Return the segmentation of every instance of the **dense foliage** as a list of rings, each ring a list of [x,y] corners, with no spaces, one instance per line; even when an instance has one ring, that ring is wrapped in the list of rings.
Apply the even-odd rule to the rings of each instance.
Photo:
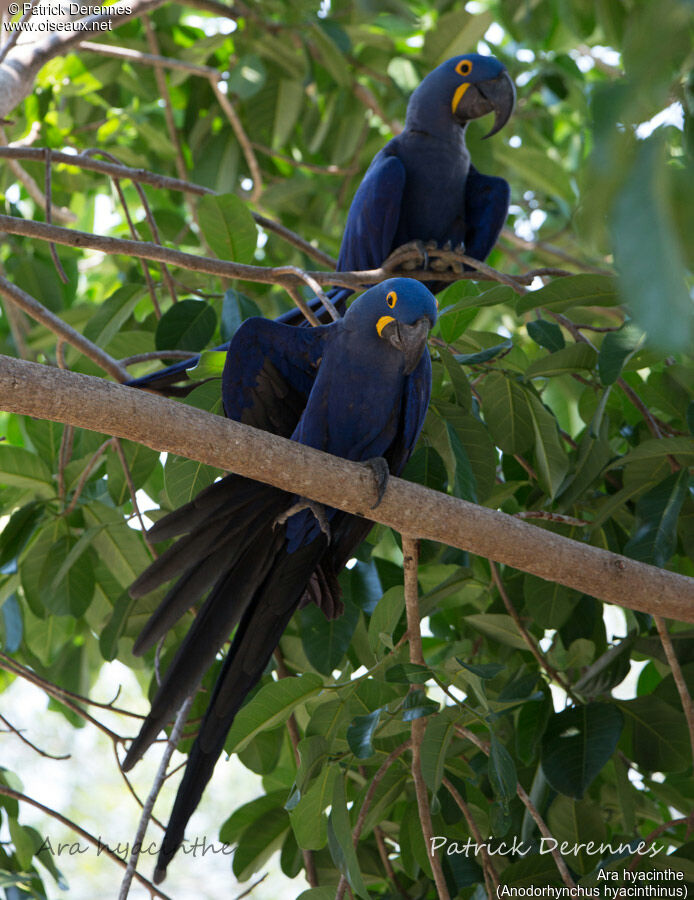
[[[306,253],[254,222],[249,209],[270,217],[335,257],[349,201],[369,161],[403,118],[408,95],[427,71],[451,55],[480,47],[504,60],[518,84],[518,110],[502,133],[483,143],[486,121],[470,125],[467,142],[479,170],[508,177],[514,194],[508,228],[488,263],[511,275],[557,265],[572,274],[546,274],[523,287],[467,278],[439,294],[440,320],[431,342],[435,387],[424,434],[405,476],[474,502],[532,518],[536,526],[692,576],[694,571],[694,388],[691,268],[694,261],[694,85],[691,5],[684,0],[582,0],[374,3],[269,0],[227,18],[170,2],[106,35],[102,42],[227,72],[226,89],[249,143],[245,153],[207,75],[169,68],[164,77],[176,132],[170,132],[160,70],[83,47],[46,63],[32,93],[4,126],[7,143],[32,135],[35,145],[84,152],[212,188],[207,196],[143,187],[161,242],[193,253],[267,266],[320,267]],[[236,845],[232,871],[243,881],[262,869],[269,852],[281,847],[281,870],[293,877],[311,856],[318,882],[304,900],[332,899],[341,872],[356,897],[436,896],[405,744],[415,718],[427,717],[421,756],[435,834],[454,842],[523,840],[528,854],[492,854],[485,874],[480,854],[440,854],[451,896],[482,898],[493,882],[516,887],[566,884],[516,787],[522,784],[554,838],[571,846],[593,840],[606,849],[565,853],[569,877],[586,887],[599,885],[598,870],[673,868],[694,883],[692,740],[684,707],[694,684],[694,631],[673,621],[664,644],[652,616],[629,611],[606,618],[599,600],[440,545],[422,545],[419,575],[426,667],[411,665],[405,633],[402,557],[399,536],[377,525],[342,578],[346,615],[330,623],[313,607],[298,613],[280,645],[289,680],[270,671],[233,726],[226,748],[263,777],[264,794],[222,823],[220,839]],[[220,473],[189,460],[42,420],[0,414],[0,624],[4,689],[13,678],[11,659],[60,688],[87,696],[103,661],[118,658],[150,681],[154,657],[136,661],[129,648],[157,598],[132,603],[126,589],[151,559],[134,514],[133,489],[165,511],[182,504]],[[56,250],[67,280],[62,282],[47,242],[7,234],[0,245],[0,265],[8,278],[117,359],[157,350],[202,350],[227,339],[249,314],[274,315],[292,302],[278,285],[234,282],[63,245]],[[52,203],[74,213],[72,228],[131,237],[121,200],[106,175],[75,163],[52,165]],[[0,319],[0,352],[102,376],[97,365],[6,304]],[[11,842],[0,848],[0,883],[42,898],[47,854],[37,857],[36,833],[22,825],[22,804],[0,795]],[[2,160],[0,186],[5,214],[46,221],[16,170]],[[157,240],[134,183],[120,182],[137,240]],[[181,401],[219,412],[218,381],[210,381]],[[635,845],[655,833],[661,854],[638,859]],[[163,644],[162,666],[180,643],[182,625]],[[23,169],[43,186],[44,162],[27,160]],[[299,765],[285,724],[291,713],[297,726]],[[1,783],[15,788],[22,773],[3,772]],[[129,367],[135,375],[157,366],[151,360]],[[60,707],[75,727],[83,723],[74,709]],[[201,366],[215,374],[216,358],[205,356]],[[351,838],[363,808],[357,847]]]

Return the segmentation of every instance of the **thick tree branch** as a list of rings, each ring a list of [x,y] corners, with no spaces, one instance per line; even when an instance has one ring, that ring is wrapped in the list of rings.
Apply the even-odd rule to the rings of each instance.
[[[391,476],[382,502],[372,511],[377,492],[369,468],[179,403],[99,379],[0,355],[0,407],[6,411],[35,416],[134,440],[159,451],[168,451],[250,477],[389,526],[403,533],[450,545],[576,589],[607,602],[681,621],[694,622],[694,579],[661,569],[537,528],[514,517]]]

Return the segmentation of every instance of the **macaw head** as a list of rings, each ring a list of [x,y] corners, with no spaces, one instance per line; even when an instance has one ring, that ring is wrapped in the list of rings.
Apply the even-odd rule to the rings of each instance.
[[[344,325],[348,330],[357,330],[366,337],[376,337],[402,354],[405,374],[410,374],[416,367],[424,351],[429,332],[436,322],[438,305],[434,296],[421,282],[406,278],[391,278],[367,290],[352,303],[343,319]]]
[[[494,57],[475,54],[467,54],[449,59],[427,75],[412,95],[408,107],[408,122],[439,116],[454,120],[463,127],[470,121],[494,111],[495,118],[493,126],[486,137],[493,135],[503,127],[511,116],[515,102],[515,87],[504,65]]]

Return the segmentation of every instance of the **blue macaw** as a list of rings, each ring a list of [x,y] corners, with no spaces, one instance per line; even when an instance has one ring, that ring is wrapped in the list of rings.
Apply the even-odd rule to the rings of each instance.
[[[410,97],[404,131],[390,141],[375,156],[357,190],[350,207],[337,264],[338,271],[368,270],[379,267],[395,248],[412,241],[464,247],[466,254],[483,262],[497,240],[507,216],[511,189],[503,178],[481,174],[472,164],[465,142],[465,130],[470,121],[494,111],[495,122],[487,137],[496,133],[507,123],[515,104],[515,87],[505,67],[495,57],[470,54],[451,58],[427,75]],[[200,357],[194,357],[128,383],[134,386],[165,390],[185,376],[185,370],[195,365]],[[352,291],[340,287],[329,294],[340,313]],[[304,321],[300,310],[293,309],[277,320],[296,325]],[[427,284],[435,292],[446,286],[444,282]],[[320,314],[320,301],[316,298],[309,305]],[[228,343],[216,349],[226,350]]]
[[[187,763],[158,859],[154,882],[163,881],[169,863],[183,839],[185,827],[209,780],[237,711],[261,676],[290,619],[300,605],[314,601],[330,619],[343,613],[337,576],[373,523],[232,473],[201,492],[193,501],[157,522],[149,534],[156,541],[184,534],[138,578],[129,591],[137,598],[175,577],[179,577],[147,624],[133,647],[137,655],[151,648],[207,590],[211,588],[152,700],[151,710],[125,757],[123,769],[130,769],[197,686],[236,625],[236,632]],[[231,341],[223,374],[222,393],[226,416],[351,460],[369,462],[380,460],[387,473],[400,474],[416,443],[427,409],[431,387],[431,363],[425,340],[438,315],[435,298],[423,284],[407,278],[393,278],[366,291],[353,302],[344,317],[331,324],[303,329],[260,318],[246,319]]]

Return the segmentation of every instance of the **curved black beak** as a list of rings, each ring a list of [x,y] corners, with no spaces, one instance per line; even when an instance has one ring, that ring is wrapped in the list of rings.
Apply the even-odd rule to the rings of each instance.
[[[500,75],[488,81],[471,84],[462,99],[456,112],[456,116],[462,123],[483,116],[493,111],[495,115],[493,127],[484,138],[492,136],[502,129],[509,119],[514,109],[516,95],[514,83],[505,69]]]
[[[406,324],[393,319],[380,330],[380,337],[386,341],[403,354],[405,365],[404,371],[406,375],[414,371],[423,353],[431,326],[431,322],[427,316],[423,316],[412,325]]]

